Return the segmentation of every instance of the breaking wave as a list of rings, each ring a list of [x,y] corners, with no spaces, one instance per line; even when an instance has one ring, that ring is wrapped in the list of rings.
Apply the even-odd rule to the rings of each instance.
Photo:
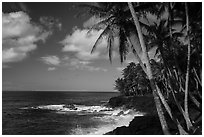
[[[48,110],[55,111],[60,113],[61,112],[86,112],[91,113],[96,112],[109,111],[113,110],[112,108],[103,106],[93,106],[77,105],[73,104],[69,105],[62,104],[58,105],[42,105],[34,107],[25,107],[20,109],[27,109],[42,110]]]
[[[20,109],[43,110],[53,111],[59,114],[65,114],[74,113],[78,115],[85,114],[85,115],[92,114],[97,114],[92,117],[92,120],[97,122],[100,123],[97,127],[93,127],[89,128],[90,127],[84,128],[83,128],[79,125],[72,129],[72,134],[77,135],[101,135],[113,130],[118,127],[123,126],[128,126],[130,121],[136,116],[142,116],[146,114],[139,112],[135,110],[129,109],[120,108],[114,109],[110,107],[102,106],[94,106],[78,105],[74,104],[68,105],[64,104],[61,104],[57,105],[42,105],[34,107],[25,107]],[[96,115],[98,114],[104,114],[102,115]]]

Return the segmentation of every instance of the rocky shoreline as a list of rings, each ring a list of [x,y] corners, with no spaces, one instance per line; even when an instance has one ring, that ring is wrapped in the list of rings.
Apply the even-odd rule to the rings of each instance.
[[[157,114],[155,105],[154,104],[154,100],[152,96],[150,95],[146,95],[148,96],[119,96],[110,98],[108,103],[107,104],[108,107],[116,108],[118,107],[122,107],[128,109],[136,109],[134,110],[139,111],[145,113],[153,114]]]
[[[133,120],[130,122],[128,126],[124,126],[118,127],[112,131],[109,132],[104,135],[161,135],[163,134],[160,123],[157,113],[153,97],[150,95],[146,95],[148,96],[144,96],[130,97],[122,96],[114,97],[110,99],[107,105],[113,108],[121,107],[131,109],[136,109],[134,110],[147,114],[143,116],[135,116]],[[166,115],[166,116],[170,132],[173,134],[177,134],[177,131],[176,126],[167,114]],[[197,131],[193,133],[195,134],[202,134],[202,123],[199,130],[198,128]],[[176,114],[178,111],[177,107],[173,104],[170,104]],[[195,113],[196,111],[190,113],[190,115],[198,116],[196,115],[199,115]],[[192,103],[190,103],[190,107],[194,107]]]
[[[150,95],[148,96],[141,96],[135,97],[119,96],[111,98],[108,103],[107,106],[114,108],[121,107],[129,109],[136,109],[134,110],[147,114],[144,116],[136,116],[129,124],[129,126],[126,126],[118,127],[112,131],[109,132],[104,135],[159,135],[163,134],[162,131],[159,120],[156,114],[156,109],[154,105],[154,101],[152,96]]]
[[[105,134],[106,135],[161,135],[163,134],[158,117],[148,115],[150,116],[142,116],[136,117],[130,122],[129,126],[125,127],[127,126],[118,127],[112,131]]]

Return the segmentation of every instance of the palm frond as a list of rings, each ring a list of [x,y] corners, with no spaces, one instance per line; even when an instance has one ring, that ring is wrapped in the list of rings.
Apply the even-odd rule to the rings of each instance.
[[[126,41],[126,37],[127,37],[123,30],[120,28],[119,35],[119,50],[120,60],[122,64],[123,62],[126,58],[126,56],[128,52]]]
[[[107,26],[106,27],[97,39],[94,45],[93,46],[92,50],[91,51],[92,54],[95,50],[98,44],[103,38],[103,36],[104,36],[110,32],[110,24]]]
[[[105,25],[106,25],[106,26],[111,23],[110,20],[114,17],[112,16],[109,17],[104,19],[97,23],[92,26],[90,26],[92,27],[88,29],[90,30],[86,33],[90,33],[90,31],[92,31],[94,29],[99,30],[103,28],[104,27],[100,27]]]
[[[163,19],[162,19],[159,24],[158,26],[158,30],[162,30],[161,31],[168,25],[167,22],[168,24],[167,20]]]
[[[151,9],[153,4],[152,2],[149,2],[145,3],[140,3],[137,5],[133,5],[133,6],[135,10],[135,12],[138,12],[146,10]]]
[[[114,44],[114,38],[112,32],[110,32],[108,37],[108,41],[107,46],[109,54],[109,59],[112,64],[112,52]]]
[[[157,14],[157,19],[161,18],[166,12],[166,8],[167,4],[163,4],[165,3],[161,4],[161,5]]]
[[[107,11],[102,8],[95,5],[85,4],[81,4],[77,6],[80,8],[82,8],[87,9],[85,10],[87,11],[82,14],[87,14],[88,13],[92,15],[99,16],[97,17],[102,17],[106,16],[108,11]]]
[[[127,36],[130,36],[131,33],[135,33],[136,34],[137,33],[135,27],[134,23],[133,22],[129,20],[130,21],[123,22],[121,23],[121,27],[123,27]]]

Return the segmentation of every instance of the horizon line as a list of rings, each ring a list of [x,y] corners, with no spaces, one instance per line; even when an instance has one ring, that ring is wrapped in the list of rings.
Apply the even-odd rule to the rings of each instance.
[[[120,92],[116,90],[1,90],[4,91],[60,91],[58,92],[62,91],[66,91],[71,92],[69,91],[76,92],[74,91],[79,92]]]

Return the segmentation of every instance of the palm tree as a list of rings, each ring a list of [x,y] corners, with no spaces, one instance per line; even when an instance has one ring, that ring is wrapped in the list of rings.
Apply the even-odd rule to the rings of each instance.
[[[190,58],[191,50],[190,45],[191,47],[189,36],[189,20],[188,11],[188,7],[187,3],[185,3],[185,7],[186,19],[186,23],[187,39],[188,48],[187,59],[187,68],[186,75],[185,90],[185,96],[184,105],[186,116],[189,120],[190,118],[189,119],[188,107],[188,93],[189,85],[188,87],[189,82],[189,78],[190,62]],[[187,122],[187,125],[188,131],[192,126],[191,122]]]
[[[146,68],[142,62],[139,55],[139,52],[141,48],[138,42],[138,44],[133,43],[131,37],[134,37],[134,39],[138,39],[137,35],[132,35],[137,33],[135,33],[134,29],[134,25],[132,22],[129,18],[131,18],[130,13],[125,3],[104,3],[100,2],[102,3],[96,3],[99,5],[85,5],[87,4],[79,5],[82,7],[88,9],[89,14],[102,19],[97,23],[95,24],[90,28],[90,30],[95,29],[103,29],[103,31],[98,38],[93,46],[91,53],[93,53],[100,42],[104,37],[106,37],[108,42],[108,45],[107,45],[109,53],[109,58],[111,62],[112,60],[112,49],[114,45],[114,37],[118,37],[119,39],[119,49],[121,64],[126,58],[126,56],[128,52],[128,47],[132,48],[132,50],[134,54],[136,59],[139,63],[143,69],[146,74]],[[148,5],[137,7],[138,11]]]
[[[166,47],[172,46],[171,44],[172,42],[169,43],[168,41],[172,41],[173,39],[171,38],[181,36],[182,36],[180,33],[176,32],[171,32],[171,36],[172,35],[170,38],[169,32],[167,27],[168,25],[168,23],[166,23],[166,20],[161,20],[160,22],[156,24],[156,22],[154,25],[146,26],[146,30],[147,29],[149,33],[146,35],[152,35],[149,45],[156,46],[158,46],[158,49],[160,52],[161,57],[163,61],[161,62],[164,64],[164,68],[163,75],[166,76],[162,78],[164,78],[163,81],[167,81],[167,83],[169,84],[165,85],[167,90],[166,91],[166,92],[174,94],[173,92],[177,91],[180,89],[180,85],[179,83],[181,79],[182,81],[181,77],[178,77],[178,73],[176,76],[177,71],[174,71],[177,66],[174,62],[172,62],[170,58],[173,58],[173,56],[170,51]],[[177,105],[180,109],[186,121],[186,123],[188,123],[192,125],[189,118],[182,112],[184,112],[179,103]],[[178,49],[179,45],[178,40],[177,42],[175,38],[174,39],[174,43],[178,44],[177,47]],[[173,121],[179,125],[176,119]],[[171,88],[170,92],[167,87],[169,87]],[[172,82],[173,81],[175,82]]]
[[[149,81],[150,79],[150,84],[153,91],[153,95],[154,97],[155,103],[157,110],[158,114],[164,134],[170,134],[166,120],[164,116],[164,111],[163,113],[162,106],[160,100],[160,99],[157,93],[158,93],[157,88],[153,79],[152,71],[151,68],[149,60],[149,55],[148,57],[147,51],[144,40],[142,32],[140,26],[139,21],[132,4],[131,2],[128,2],[128,5],[130,9],[132,15],[136,28],[136,29],[138,33],[139,39],[142,49],[143,53],[144,53],[144,57],[147,68],[147,73]]]
[[[125,12],[127,14],[124,14],[124,10],[124,6],[121,6],[121,4],[115,4],[108,3],[102,8],[94,6],[86,5],[83,6],[90,8],[90,13],[104,19],[92,28],[105,23],[105,28],[104,30],[99,37],[93,47],[92,52],[94,51],[98,43],[103,37],[104,35],[107,36],[108,34],[108,40],[109,56],[111,61],[111,51],[112,49],[114,36],[115,32],[120,32],[119,35],[120,39],[119,51],[121,58],[121,63],[125,57],[125,56],[127,52],[127,48],[125,45],[127,38],[128,35],[126,29],[128,29],[124,27],[124,23],[125,24],[129,21],[126,20],[129,15],[130,15],[129,12]],[[163,129],[165,134],[169,134],[168,128],[163,112],[161,104],[159,97],[156,92],[156,86],[153,79],[151,69],[149,62],[149,58],[147,54],[146,48],[144,44],[144,41],[142,37],[141,29],[140,28],[136,31],[140,32],[138,34],[139,39],[144,55],[145,55],[146,69],[145,69],[144,65],[140,60],[140,58],[138,58],[140,64],[143,69],[146,73],[149,78],[151,87],[152,87],[156,106]],[[136,13],[132,10],[134,10],[133,5],[132,7],[131,14]],[[139,21],[137,20],[136,22],[138,27],[139,25]],[[133,17],[134,21],[135,21],[134,15]],[[128,4],[131,6],[131,3]],[[131,40],[128,40],[129,44],[130,43],[129,41]],[[127,26],[129,25],[125,25],[126,27]],[[136,53],[137,55],[137,52],[133,52]],[[126,39],[123,38],[127,37],[126,38]],[[123,25],[121,26],[122,23]]]
[[[129,9],[126,8],[123,3],[99,3],[99,6],[85,6],[91,14],[100,18],[101,18],[101,21],[94,25],[91,29],[102,29],[104,30],[96,41],[93,47],[92,51],[93,53],[102,38],[106,37],[108,41],[109,56],[111,62],[111,52],[113,48],[113,42],[115,37],[119,37],[120,41],[119,47],[119,51],[122,63],[125,57],[128,52],[128,46],[132,48],[133,54],[134,52],[138,61],[139,58],[139,62],[142,68],[147,75],[150,82],[151,88],[153,92],[155,103],[162,127],[164,134],[170,134],[168,130],[168,126],[164,116],[164,113],[162,109],[162,104],[173,121],[177,124],[180,134],[187,134],[181,126],[186,126],[180,124],[177,118],[174,117],[169,106],[166,101],[157,84],[154,78],[153,72],[148,55],[142,32],[141,31],[140,24],[136,15],[135,10],[139,11],[140,4],[133,7],[132,3],[128,3]],[[170,73],[163,82],[166,83],[166,87],[171,87],[167,90],[172,90],[172,94],[179,109],[186,119],[186,114],[181,106],[177,100],[174,93],[175,89],[174,89],[174,85],[167,85],[176,82],[170,82],[174,79],[177,80],[176,84],[180,85],[175,87],[179,87],[178,91],[184,91],[182,86],[184,79],[182,80],[183,76],[180,78],[176,73],[172,67],[167,66],[166,71]],[[171,46],[173,46],[174,42],[179,42],[177,41],[171,42],[171,40],[174,40],[174,36],[172,27],[173,23],[174,16],[172,14],[168,19],[163,21],[164,25],[166,21],[167,26],[168,38],[163,41],[166,42],[166,47],[168,44],[169,39],[171,44],[170,43],[171,48],[176,48]],[[137,37],[139,37],[140,45],[145,58],[145,66],[140,59],[137,48],[131,40],[130,37],[132,34],[136,34]],[[189,68],[189,74],[193,73],[195,79],[189,79],[189,85],[195,81],[197,86],[200,82],[199,73],[198,69],[191,71]],[[194,38],[192,45],[201,44],[200,40],[196,37],[198,34],[196,31],[188,35],[193,35],[190,42],[192,41],[192,38]],[[124,83],[128,83],[128,86],[124,86],[125,91],[128,95],[131,90],[134,91],[134,88],[127,87],[134,85],[129,81],[124,79]],[[190,92],[188,92],[193,102],[199,106],[199,104],[195,97],[194,98]],[[166,4],[169,9],[172,13],[173,10],[169,8],[171,4]],[[183,46],[180,48],[179,46],[178,50],[182,51]],[[190,121],[188,117],[185,122],[187,123]],[[168,61],[164,61],[165,63],[172,59],[165,58]],[[164,47],[162,41],[160,47]],[[191,89],[196,89],[191,86],[188,87]],[[172,75],[174,78],[169,80]],[[133,27],[136,28],[133,32]],[[175,63],[175,67],[178,68],[176,64]],[[198,61],[195,62],[199,65]],[[180,4],[176,4],[177,7]],[[175,36],[176,38],[179,36]],[[136,80],[137,78],[133,79]],[[165,55],[165,53],[162,54]]]
[[[187,65],[185,65],[179,60],[174,59],[174,62],[170,63],[169,61],[173,59],[168,59],[167,56],[169,53],[173,52],[172,57],[176,58],[176,57],[180,56],[183,58],[187,52],[181,51],[181,49],[185,48],[185,44],[178,42],[178,37],[185,36],[180,32],[176,32],[175,34],[173,27],[172,27],[175,23],[179,23],[185,25],[183,30],[187,31],[187,25],[183,24],[184,20],[188,19],[189,20],[188,18],[182,19],[183,15],[184,17],[184,12],[186,16],[190,16],[186,13],[190,11],[186,9],[188,8],[182,9],[182,7],[186,7],[181,3],[177,4],[166,3],[168,4],[161,5],[167,7],[169,14],[168,20],[166,19],[160,20],[160,21],[159,25],[158,22],[150,26],[146,26],[149,32],[150,31],[147,35],[152,33],[152,35],[147,37],[150,37],[150,43],[158,46],[158,49],[163,60],[163,63],[165,67],[165,72],[167,76],[163,79],[167,83],[166,87],[171,87],[170,91],[173,95],[177,106],[184,117],[187,127],[188,131],[193,128],[192,125],[189,114],[187,114],[188,112],[188,93],[190,96],[190,98],[197,107],[198,107],[200,103],[192,95],[192,90],[196,90],[199,91],[198,87],[199,80],[197,73],[193,69],[194,73],[192,74],[197,78],[191,79],[189,79],[189,74],[187,75],[190,72],[190,68],[188,65],[190,65],[190,60],[188,58],[193,55],[188,54],[187,59]],[[192,11],[191,14],[194,13],[193,19],[193,21],[191,17],[191,24],[193,27],[193,24],[197,24],[195,28],[196,28],[197,33],[191,33],[191,41],[189,40],[190,34],[188,29],[187,39],[186,37],[186,39],[187,43],[193,41],[193,43],[198,43],[193,46],[195,47],[199,47],[200,43],[199,40],[199,36],[201,39],[201,35],[199,35],[199,19],[197,18],[200,9],[198,5],[196,4],[189,3],[189,5],[194,5],[194,10],[196,6],[197,5],[197,11]],[[180,104],[177,100],[174,94],[175,91],[184,92],[185,92],[185,101],[184,105],[185,111],[183,109]],[[189,88],[186,88],[186,86],[190,85],[189,81],[191,81],[191,86],[195,80],[197,89],[191,87],[191,92],[190,92]],[[186,72],[184,67],[183,71],[186,75],[185,74],[183,75],[181,70],[180,70],[179,66],[184,66],[188,68]],[[182,17],[173,17],[173,10],[175,14],[181,13]],[[172,51],[168,51],[168,49],[165,49],[164,46],[170,47],[174,50]],[[194,66],[199,66],[199,64],[196,60]],[[174,9],[170,9],[170,5],[174,5]],[[186,90],[184,90],[182,84],[182,83],[186,83],[184,85]],[[196,40],[193,38],[197,37],[198,39]],[[176,55],[174,51],[177,51],[177,55]],[[164,53],[165,50],[169,52]],[[186,76],[186,81],[185,79],[183,76]],[[185,50],[190,52],[189,48],[188,50]],[[198,57],[200,55],[196,55],[198,59]],[[188,48],[190,47],[188,43]],[[187,84],[187,80],[188,82],[189,80],[188,85]],[[187,89],[189,90],[187,94]],[[199,48],[194,48],[194,49],[198,49]],[[193,51],[198,51],[199,50],[195,50]],[[195,52],[194,53],[194,58],[195,56]],[[191,6],[191,10],[193,9]],[[192,63],[191,61],[191,65],[192,67]],[[167,90],[168,92],[168,88],[166,88]],[[178,124],[180,123],[175,122]],[[180,20],[177,19],[180,18]],[[176,70],[177,68],[178,72]],[[154,40],[151,39],[153,38]],[[183,55],[180,54],[182,53]],[[179,76],[178,74],[179,71]]]

